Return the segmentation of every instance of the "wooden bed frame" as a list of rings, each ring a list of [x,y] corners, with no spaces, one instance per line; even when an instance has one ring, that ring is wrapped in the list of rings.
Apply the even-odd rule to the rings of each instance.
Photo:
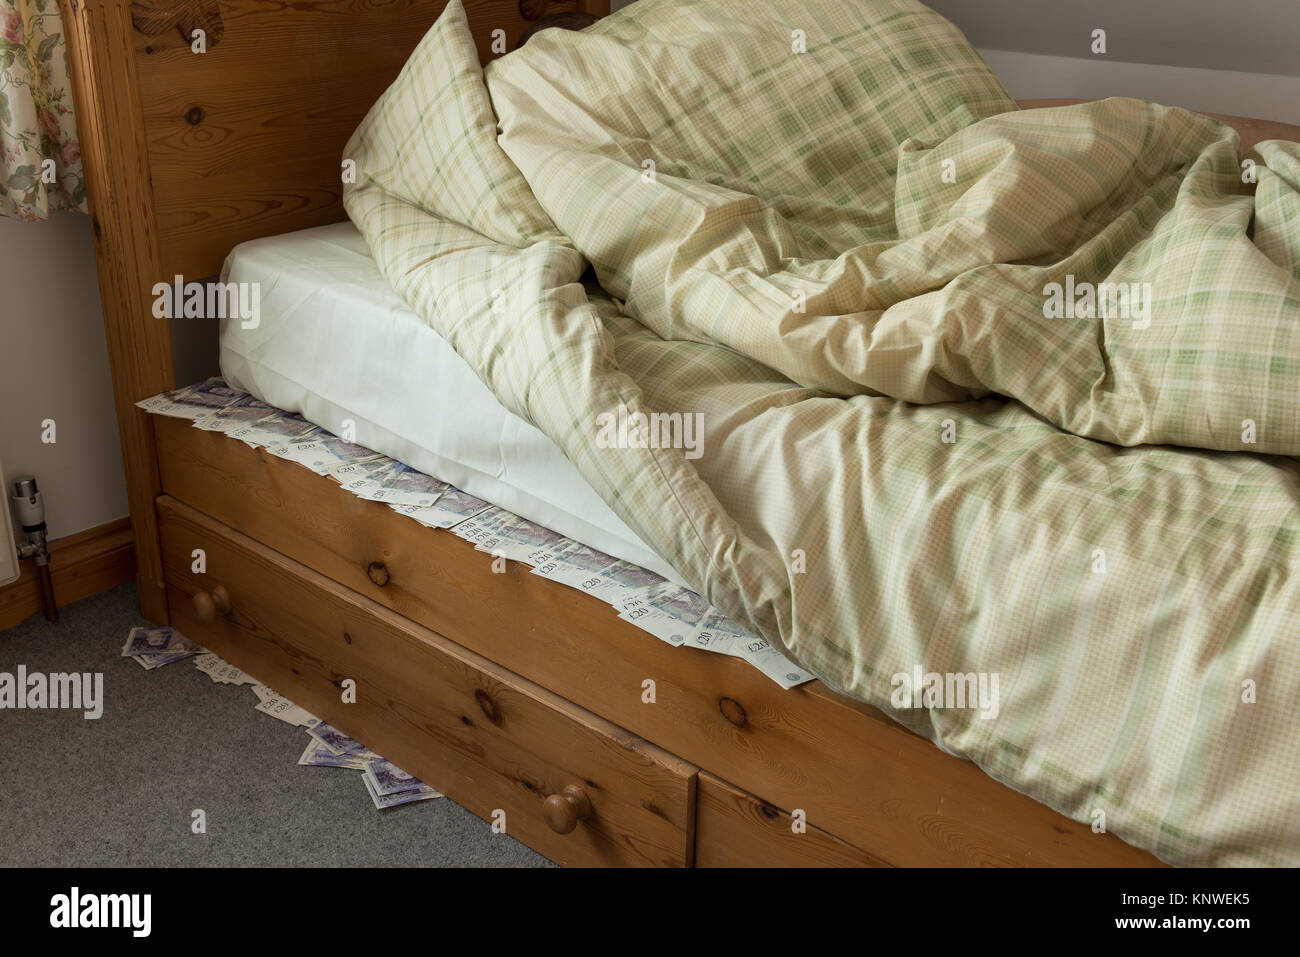
[[[449,533],[427,529],[376,503],[361,501],[308,470],[177,420],[151,418],[133,403],[175,386],[169,326],[152,315],[154,283],[215,276],[231,246],[249,239],[342,220],[340,159],[343,143],[444,6],[443,0],[62,0],[134,533],[141,612],[152,621],[173,624],[555,860],[565,864],[1148,865],[1158,860],[1064,817],[905,730],[881,712],[813,683],[785,692],[739,660],[671,648],[622,621],[604,603],[511,566],[493,575],[486,557]],[[540,14],[576,9],[605,15],[608,0],[466,0],[481,56],[490,58],[493,31],[503,30],[510,44]],[[1243,135],[1300,137],[1300,129],[1254,120]],[[205,30],[206,53],[190,50],[195,29]],[[357,703],[342,701],[348,678],[356,682]],[[194,549],[204,550],[206,570],[194,572]],[[656,684],[653,704],[643,697],[647,678]]]

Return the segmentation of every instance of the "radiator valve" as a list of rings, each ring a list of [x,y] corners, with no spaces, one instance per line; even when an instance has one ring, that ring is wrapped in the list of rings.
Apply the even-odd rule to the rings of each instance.
[[[27,540],[18,546],[19,557],[32,559],[38,571],[45,615],[48,620],[57,621],[58,613],[52,579],[43,500],[34,476],[15,479],[12,486],[11,499],[15,515]]]

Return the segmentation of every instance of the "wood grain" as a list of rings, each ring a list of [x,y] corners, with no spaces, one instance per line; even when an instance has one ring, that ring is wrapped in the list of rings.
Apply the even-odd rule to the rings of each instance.
[[[181,630],[486,819],[504,809],[506,831],[559,863],[570,865],[686,866],[691,861],[696,768],[602,719],[305,568],[165,496],[158,502],[173,619]],[[547,825],[545,801],[568,787],[579,787],[589,799],[594,813],[565,835]],[[191,596],[212,591],[218,584],[229,592],[229,611],[207,623],[192,611]],[[340,688],[345,678],[355,681],[356,703],[343,703]],[[192,572],[192,550],[205,551],[206,575]]]
[[[701,771],[697,781],[696,867],[886,867],[881,861],[811,825],[798,832],[793,815],[709,773]]]
[[[132,21],[137,33],[154,38],[154,42],[163,42],[179,46],[190,47],[196,40],[196,33],[201,31],[204,43],[209,47],[219,42],[225,30],[219,0],[136,0],[132,4]]]
[[[135,547],[141,612],[153,623],[168,621],[154,505],[160,486],[150,416],[133,405],[136,401],[175,387],[169,326],[152,315],[152,287],[163,273],[149,177],[148,142],[140,102],[129,4],[115,0],[61,0],[87,189],[100,290]]]
[[[170,35],[136,33],[135,45],[165,278],[177,274],[194,279],[216,274],[233,245],[246,240],[343,220],[341,166],[344,145],[368,109],[398,74],[407,57],[443,9],[446,0],[320,0],[271,4],[256,0],[222,0],[220,41],[199,55]],[[469,0],[465,6],[482,61],[493,59],[493,31],[502,30],[509,50],[527,24],[518,0]],[[546,12],[584,9],[607,14],[608,2],[550,0]]]
[[[51,542],[51,569],[57,603],[62,607],[131,580],[135,574],[135,558],[130,521],[124,518]],[[0,589],[0,630],[11,627],[42,610],[39,582],[34,563],[24,560],[20,578]]]
[[[617,617],[609,605],[529,572],[527,567],[510,561],[504,575],[491,572],[491,559],[450,533],[426,528],[379,503],[363,501],[309,470],[177,419],[158,419],[157,426],[167,493],[385,607],[402,614],[780,808],[803,808],[809,823],[892,865],[1151,865],[1159,862],[1108,834],[1102,836],[993,780],[972,763],[947,755],[871,707],[835,694],[817,682],[785,692],[741,660],[666,645]],[[656,704],[642,703],[642,681],[655,680]],[[367,569],[379,561],[388,573],[383,586],[372,581]]]

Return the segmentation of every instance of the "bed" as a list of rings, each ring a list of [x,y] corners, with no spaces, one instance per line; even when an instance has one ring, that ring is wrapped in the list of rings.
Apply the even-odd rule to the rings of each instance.
[[[143,414],[133,403],[173,387],[168,329],[153,319],[151,290],[160,277],[214,275],[237,243],[342,221],[338,159],[344,143],[444,5],[440,3],[266,5],[237,0],[217,10],[90,1],[65,8],[136,544],[142,611],[154,621],[171,623],[489,819],[504,811],[508,831],[554,859],[569,864],[1153,865],[1155,857],[1015,791],[864,704],[818,683],[783,692],[740,662],[675,655],[584,596],[519,571],[495,576],[468,544],[348,496],[327,480],[219,435]],[[659,556],[612,514],[604,518],[570,481],[566,501],[499,502],[546,523],[572,522],[574,538],[606,536],[605,549],[651,568]],[[496,29],[511,37],[548,8],[605,11],[601,4],[485,2],[466,4],[480,57],[490,59]],[[293,403],[230,337],[228,360],[273,402]],[[500,466],[473,468],[427,452],[429,471],[459,467],[499,481]],[[199,25],[219,39],[199,58],[184,39]],[[495,486],[497,497],[541,488],[533,476]],[[1249,121],[1257,137],[1295,138],[1298,130]],[[338,689],[347,677],[363,689],[356,706],[341,703]],[[196,547],[208,555],[205,573],[191,570]],[[642,698],[647,679],[655,682],[654,704]],[[344,406],[317,410],[327,420]]]

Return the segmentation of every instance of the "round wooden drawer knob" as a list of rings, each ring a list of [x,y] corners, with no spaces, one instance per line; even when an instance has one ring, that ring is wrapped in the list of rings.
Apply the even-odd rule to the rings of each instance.
[[[576,827],[579,821],[590,819],[595,813],[589,798],[581,787],[571,785],[566,787],[559,793],[548,796],[543,803],[543,814],[548,827],[557,834],[570,834]]]
[[[224,586],[218,585],[212,589],[211,593],[203,591],[197,592],[193,597],[193,604],[196,615],[200,620],[206,623],[213,622],[218,614],[225,615],[229,613],[232,607],[229,595]]]

